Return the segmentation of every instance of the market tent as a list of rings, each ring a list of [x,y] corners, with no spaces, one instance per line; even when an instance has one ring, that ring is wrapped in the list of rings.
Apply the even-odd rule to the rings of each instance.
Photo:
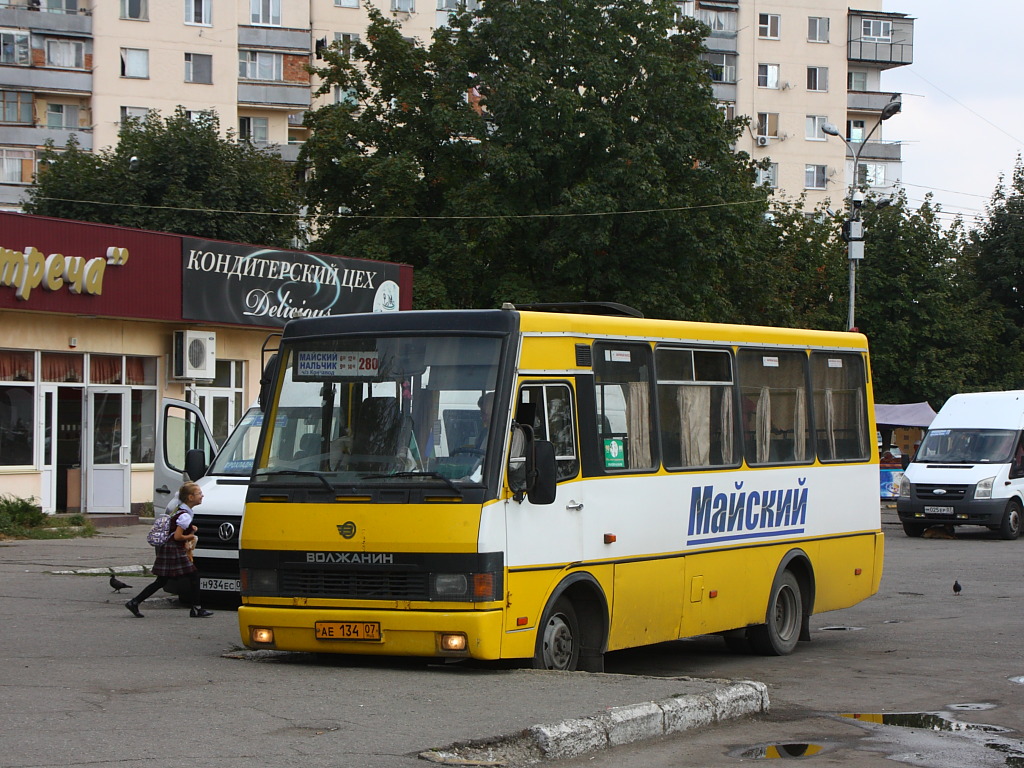
[[[875,404],[876,423],[878,428],[912,427],[927,428],[937,414],[926,401],[920,403],[891,405]]]

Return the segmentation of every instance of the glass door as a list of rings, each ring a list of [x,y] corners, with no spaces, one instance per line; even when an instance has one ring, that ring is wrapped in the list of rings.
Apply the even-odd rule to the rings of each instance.
[[[130,389],[126,387],[93,387],[88,390],[88,434],[85,443],[87,449],[86,464],[86,511],[92,514],[127,514],[130,510],[130,423]]]

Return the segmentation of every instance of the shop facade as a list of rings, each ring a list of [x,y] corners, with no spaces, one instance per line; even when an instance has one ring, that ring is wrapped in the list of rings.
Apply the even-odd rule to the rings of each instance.
[[[412,268],[404,265],[217,241],[0,211],[0,494],[37,499],[46,512],[82,512],[92,515],[121,515],[139,511],[153,499],[153,462],[160,404],[166,397],[197,403],[220,441],[258,393],[263,349],[292,317],[407,309],[411,307]]]

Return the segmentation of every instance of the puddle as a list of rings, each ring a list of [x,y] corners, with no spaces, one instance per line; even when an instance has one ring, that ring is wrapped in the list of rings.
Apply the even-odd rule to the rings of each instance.
[[[859,631],[863,629],[863,627],[843,626],[828,626],[820,628],[823,631]]]
[[[996,704],[986,703],[962,703],[960,704],[953,704],[947,705],[947,709],[958,711],[984,711],[996,708]]]
[[[1005,733],[1012,729],[992,725],[963,722],[945,716],[941,713],[935,712],[925,712],[923,713],[841,713],[841,717],[877,724],[930,730],[935,731],[962,732]]]
[[[747,748],[735,754],[740,758],[761,759],[791,759],[809,757],[821,753],[826,749],[824,745],[805,743],[783,743]]]

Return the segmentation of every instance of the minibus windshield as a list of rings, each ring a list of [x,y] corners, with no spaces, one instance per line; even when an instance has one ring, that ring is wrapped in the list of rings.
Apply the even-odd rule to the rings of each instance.
[[[982,428],[971,429],[934,429],[928,431],[915,457],[914,462],[964,464],[987,463],[1006,463],[1010,461],[1017,433],[1013,430]]]
[[[350,336],[289,342],[282,349],[283,378],[266,426],[268,450],[256,472],[257,479],[275,476],[288,481],[340,487],[410,483],[449,486],[458,483],[481,483],[492,427],[492,398],[497,384],[502,338],[493,336]]]

